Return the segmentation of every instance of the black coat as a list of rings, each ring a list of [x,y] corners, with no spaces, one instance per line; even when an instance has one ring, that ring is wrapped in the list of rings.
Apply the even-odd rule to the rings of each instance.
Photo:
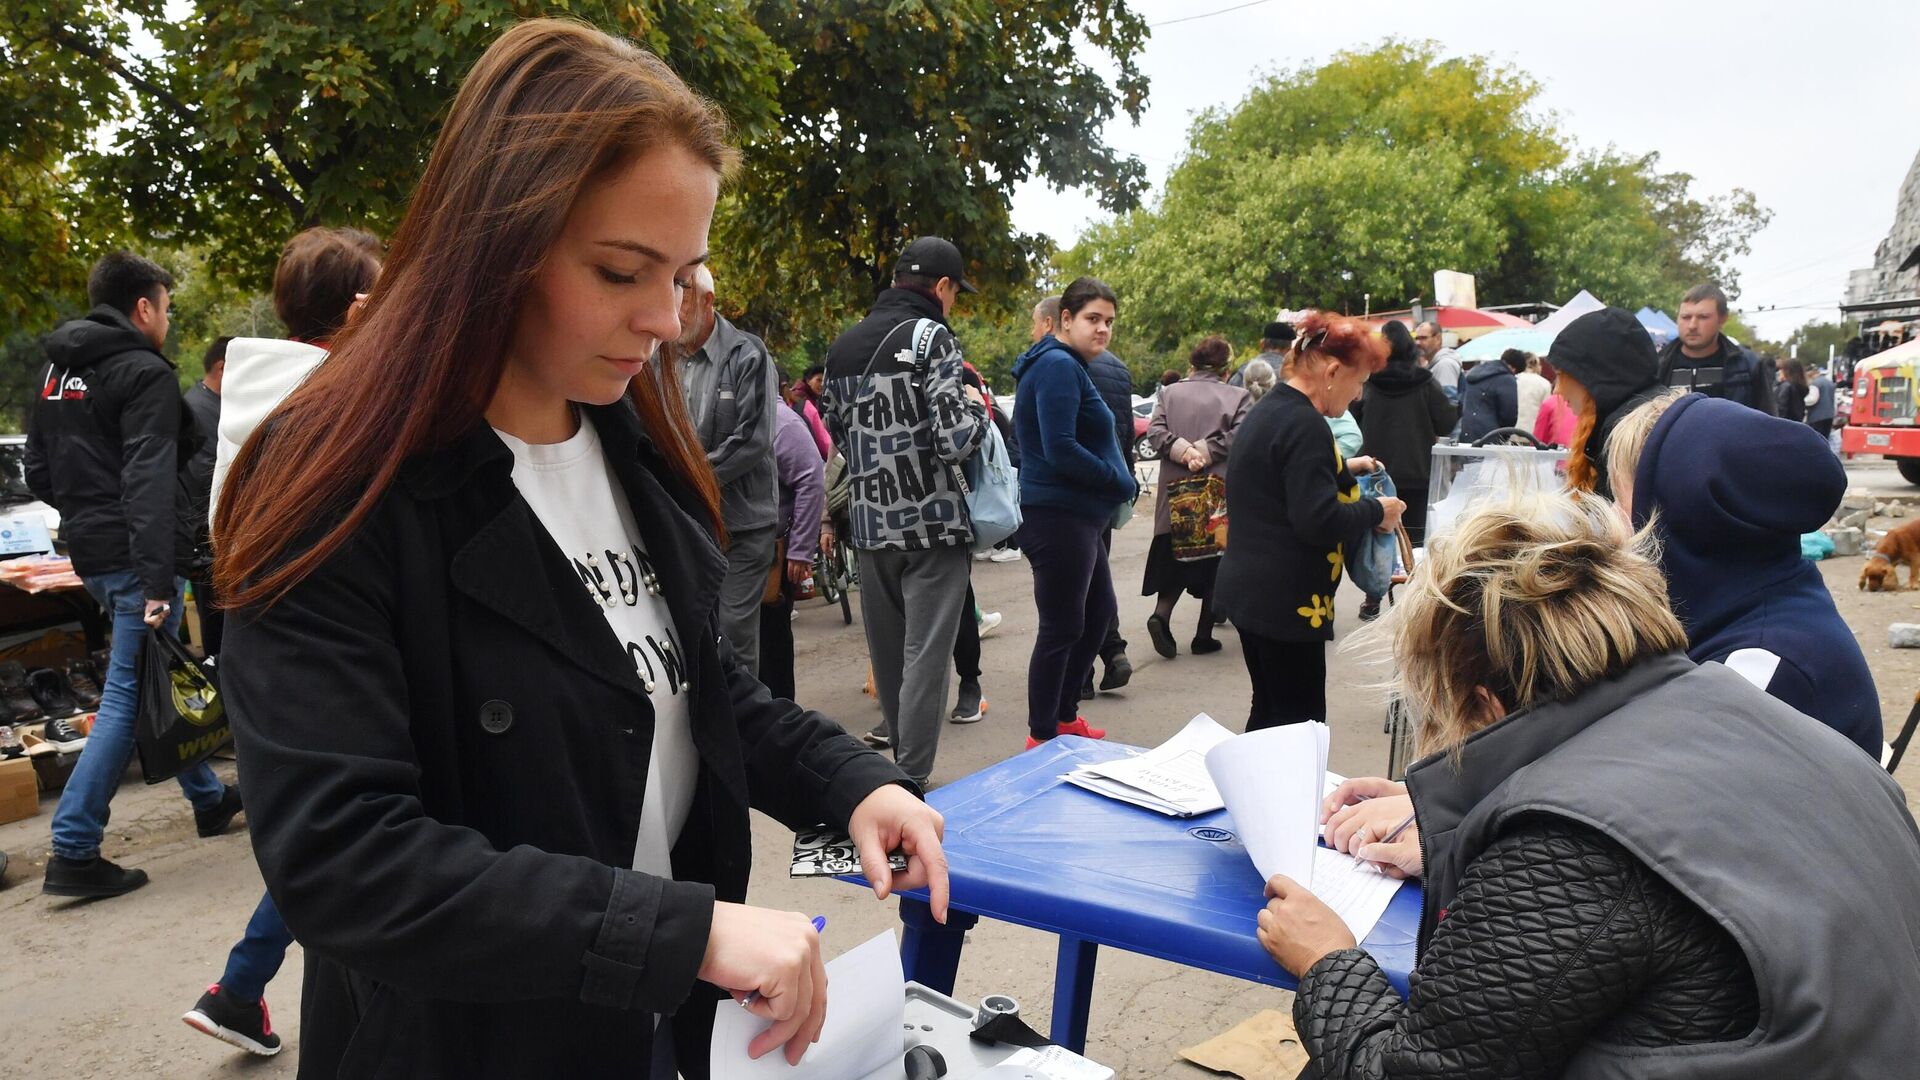
[[[742,901],[750,872],[749,804],[796,829],[825,821],[842,828],[862,798],[905,775],[822,716],[775,698],[736,662],[714,619],[725,563],[693,494],[673,477],[625,404],[587,410],[642,529],[673,617],[685,668],[675,679],[687,695],[700,767],[692,809],[673,853],[674,881],[630,871],[652,743],[652,709],[638,674],[571,566],[512,484],[510,451],[484,426],[444,450],[413,458],[348,544],[267,610],[241,609],[229,621],[220,672],[236,737],[256,859],[287,924],[307,950],[301,1038],[302,1077],[642,1076],[652,1043],[650,1013],[671,1014],[683,1073],[703,1077],[716,989],[698,983],[715,899]]]
[[[1132,378],[1124,364],[1110,352],[1104,351],[1086,363],[1088,374],[1102,400],[1113,414],[1116,438],[1129,469],[1135,464],[1136,456],[1135,417],[1132,404]]]
[[[1384,463],[1398,490],[1424,498],[1431,474],[1432,451],[1437,439],[1450,433],[1459,413],[1428,369],[1410,365],[1390,365],[1370,378],[1352,412],[1363,434],[1363,452]]]
[[[173,365],[117,309],[103,304],[51,332],[44,344],[50,362],[29,417],[25,475],[32,492],[61,513],[60,534],[81,577],[133,570],[148,600],[172,600],[179,561],[192,550],[195,533],[182,467],[200,441],[185,410]]]
[[[1516,376],[1502,361],[1484,361],[1469,370],[1462,381],[1461,413],[1459,436],[1461,442],[1473,442],[1498,429],[1512,427],[1517,423],[1518,396]]]
[[[1326,420],[1302,392],[1280,382],[1250,410],[1236,432],[1226,478],[1230,538],[1217,575],[1215,607],[1242,631],[1281,641],[1329,640],[1333,635],[1333,599],[1343,568],[1345,546],[1384,520],[1379,500],[1361,497],[1356,480],[1346,471]]]

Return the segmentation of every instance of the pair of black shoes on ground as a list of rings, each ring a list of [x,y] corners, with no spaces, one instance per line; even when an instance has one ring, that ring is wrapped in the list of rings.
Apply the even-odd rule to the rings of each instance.
[[[30,672],[16,661],[0,662],[0,704],[4,704],[13,724],[26,723],[41,719],[61,719],[74,716],[98,706],[101,697],[100,674],[92,662],[82,659],[68,661],[64,672],[50,668],[36,669]]]
[[[1120,652],[1105,661],[1105,672],[1096,690],[1091,669],[1079,693],[1079,701],[1093,700],[1099,692],[1115,690],[1125,687],[1130,681],[1133,671],[1130,661],[1124,652]]]
[[[1178,654],[1177,646],[1166,619],[1155,612],[1147,618],[1147,629],[1156,652],[1164,658],[1173,660]],[[1223,646],[1210,632],[1219,622],[1203,622],[1189,646],[1192,655],[1205,655],[1221,651]]]
[[[42,891],[44,895],[81,898],[103,898],[121,895],[144,886],[149,879],[145,871],[135,868],[124,868],[100,856],[87,860],[73,860],[56,854],[49,859]],[[220,804],[209,810],[194,810],[197,834],[204,839],[221,835],[244,809],[239,789],[232,785],[225,785]]]

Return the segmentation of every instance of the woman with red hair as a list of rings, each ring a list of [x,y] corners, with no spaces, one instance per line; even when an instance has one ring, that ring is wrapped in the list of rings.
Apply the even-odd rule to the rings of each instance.
[[[1388,532],[1399,524],[1405,505],[1399,498],[1362,498],[1354,476],[1374,469],[1371,458],[1343,459],[1325,420],[1345,413],[1370,375],[1386,364],[1387,343],[1359,320],[1315,312],[1298,323],[1284,378],[1250,410],[1237,432],[1226,476],[1231,538],[1217,575],[1216,608],[1238,628],[1254,691],[1247,730],[1325,718],[1326,644],[1333,636],[1333,597],[1341,577],[1347,544],[1370,529]]]

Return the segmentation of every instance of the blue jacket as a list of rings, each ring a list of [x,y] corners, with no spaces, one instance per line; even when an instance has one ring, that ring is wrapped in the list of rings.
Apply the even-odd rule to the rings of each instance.
[[[1884,735],[1877,691],[1858,643],[1840,616],[1819,571],[1800,555],[1799,537],[1826,524],[1846,491],[1846,473],[1823,439],[1808,426],[1764,415],[1734,401],[1690,394],[1673,405],[1655,426],[1635,470],[1632,506],[1636,526],[1643,526],[1655,511],[1671,603],[1689,635],[1689,654],[1696,662],[1721,661],[1764,686],[1768,693],[1852,739],[1878,761]]]
[[[1518,397],[1516,377],[1502,361],[1489,359],[1468,370],[1462,381],[1461,414],[1459,425],[1459,440],[1472,443],[1497,429],[1514,426],[1517,421]]]
[[[1022,505],[1052,507],[1103,519],[1138,492],[1117,440],[1113,415],[1100,396],[1088,373],[1086,360],[1049,334],[1017,359],[1012,372],[1018,383],[1013,422],[1021,449],[1020,491]]]

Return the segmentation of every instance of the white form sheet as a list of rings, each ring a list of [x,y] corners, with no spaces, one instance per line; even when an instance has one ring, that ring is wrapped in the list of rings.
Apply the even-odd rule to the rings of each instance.
[[[1066,776],[1067,781],[1111,797],[1174,816],[1188,817],[1213,812],[1224,805],[1207,764],[1206,753],[1234,735],[1204,713],[1197,715],[1178,733],[1158,747],[1135,756],[1085,765]]]
[[[905,1012],[905,979],[893,931],[887,931],[825,964],[830,984],[827,1016],[820,1038],[796,1066],[788,1066],[781,1046],[756,1060],[748,1058],[748,1046],[770,1023],[735,1004],[722,1000],[717,1010],[710,1049],[713,1080],[839,1080],[867,1075],[891,1061],[897,1067],[905,1048],[901,1035]]]
[[[1365,939],[1402,883],[1352,856],[1319,846],[1319,805],[1344,778],[1327,772],[1328,730],[1325,724],[1312,722],[1281,726],[1237,736],[1215,747],[1207,756],[1208,765],[1240,837],[1263,881],[1281,873],[1306,885],[1346,923],[1358,941]]]

